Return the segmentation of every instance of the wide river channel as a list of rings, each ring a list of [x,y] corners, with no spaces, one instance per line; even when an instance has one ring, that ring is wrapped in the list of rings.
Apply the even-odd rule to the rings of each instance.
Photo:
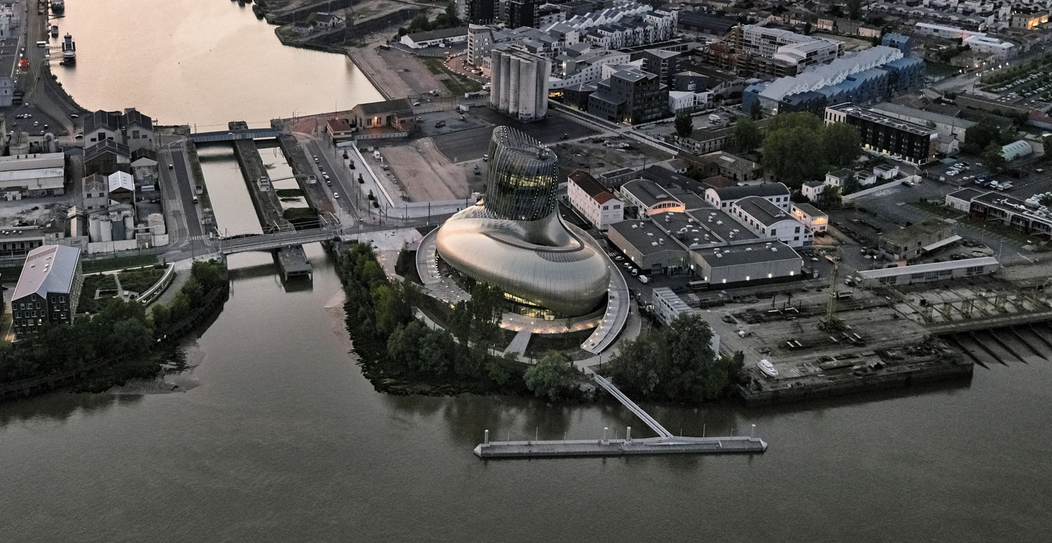
[[[533,399],[493,397],[396,397],[376,393],[358,371],[342,321],[340,286],[327,256],[318,245],[306,247],[315,269],[311,288],[285,289],[268,254],[233,256],[231,297],[216,321],[186,348],[199,386],[183,393],[134,395],[49,395],[0,406],[0,541],[852,541],[1047,542],[1052,525],[1052,424],[1052,362],[1036,359],[977,371],[971,383],[764,409],[728,405],[698,409],[644,405],[668,429],[690,435],[756,432],[771,444],[764,455],[482,462],[470,452],[488,428],[495,438],[599,438],[604,428],[647,436],[643,424],[618,405],[555,406]],[[219,123],[234,118],[266,119],[311,106],[324,111],[328,98],[303,98],[309,92],[352,102],[374,100],[375,93],[342,57],[286,48],[248,10],[226,0],[68,0],[66,28],[73,29],[84,57],[66,86],[86,108],[137,107],[165,122]],[[304,65],[329,67],[310,76],[302,75]]]

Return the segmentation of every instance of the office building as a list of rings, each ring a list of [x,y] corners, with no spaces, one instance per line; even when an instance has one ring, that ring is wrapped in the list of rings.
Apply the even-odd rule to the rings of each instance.
[[[46,323],[71,323],[76,310],[83,279],[80,263],[80,250],[72,247],[53,245],[45,245],[29,252],[17,284],[11,296],[13,327],[16,337],[21,337],[37,330]]]
[[[588,107],[589,113],[605,120],[618,123],[639,124],[667,117],[668,99],[668,87],[661,83],[659,76],[633,68],[629,68],[616,72],[608,78],[598,83],[596,92],[589,96]]]

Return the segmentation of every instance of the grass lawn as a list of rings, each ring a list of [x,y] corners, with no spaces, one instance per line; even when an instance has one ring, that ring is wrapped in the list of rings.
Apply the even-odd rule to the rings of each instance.
[[[110,289],[116,291],[117,285],[113,275],[106,275],[93,275],[85,276],[77,309],[78,313],[94,313],[101,309],[108,302],[109,298],[95,299],[96,291],[100,289]]]
[[[152,254],[142,254],[116,257],[94,260],[87,260],[83,261],[83,273],[87,274],[105,271],[118,270],[130,268],[134,268],[157,265],[158,261],[157,256]]]
[[[151,267],[124,271],[120,272],[119,277],[121,286],[124,290],[139,293],[143,293],[157,282],[163,275],[165,271],[163,268],[159,268]]]

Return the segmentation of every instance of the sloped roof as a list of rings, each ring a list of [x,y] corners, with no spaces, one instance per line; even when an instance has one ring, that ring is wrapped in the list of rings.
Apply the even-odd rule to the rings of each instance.
[[[122,189],[134,192],[134,179],[132,175],[126,172],[118,171],[108,176],[107,179],[108,191],[111,192]]]
[[[360,104],[355,107],[360,109],[364,115],[376,115],[390,113],[412,113],[412,109],[409,100],[405,98],[401,99],[392,100]]]
[[[763,184],[740,186],[726,187],[707,189],[714,191],[721,201],[737,200],[751,196],[756,196],[765,197],[772,196],[789,195],[789,191],[785,185],[781,183],[763,183]]]
[[[599,183],[595,178],[588,173],[582,170],[576,170],[567,177],[583,190],[594,200],[600,204],[605,203],[615,198],[613,194]]]
[[[12,296],[13,301],[35,294],[45,298],[48,292],[69,292],[72,286],[80,256],[80,250],[72,247],[52,245],[44,245],[29,252],[21,274]]]
[[[120,112],[109,112],[102,110],[98,110],[84,118],[84,133],[88,134],[100,129],[105,129],[114,132],[120,131]]]

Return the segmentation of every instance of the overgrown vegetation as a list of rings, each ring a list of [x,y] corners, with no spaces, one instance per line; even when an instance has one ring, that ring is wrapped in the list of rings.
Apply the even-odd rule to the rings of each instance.
[[[471,301],[457,303],[450,314],[449,330],[431,329],[414,317],[412,308],[423,299],[412,283],[388,281],[369,244],[355,244],[337,257],[337,268],[346,296],[346,323],[365,375],[377,390],[394,393],[451,394],[463,392],[481,393],[522,394],[528,392],[523,377],[526,366],[508,357],[495,356],[488,351],[501,336],[498,325],[501,313],[502,297],[495,288],[476,284]]]
[[[0,383],[55,376],[81,374],[77,389],[99,391],[138,378],[150,378],[156,375],[168,353],[154,351],[158,339],[173,331],[171,327],[200,307],[209,294],[226,287],[226,270],[220,261],[194,262],[189,279],[170,309],[157,304],[149,317],[142,303],[111,299],[95,316],[78,318],[71,324],[43,323],[36,335],[29,335],[13,345],[0,348]],[[87,377],[82,373],[89,369],[93,370]]]
[[[121,271],[118,276],[120,283],[122,289],[140,294],[144,292],[156,283],[163,275],[166,270],[162,267],[156,267],[143,268]]]
[[[110,274],[86,275],[83,282],[79,301],[78,302],[77,311],[81,313],[95,313],[106,307],[109,298],[96,299],[96,294],[98,290],[112,290],[116,294],[117,284],[113,275]]]
[[[732,357],[721,356],[711,349],[712,330],[699,315],[687,313],[679,316],[662,329],[626,342],[605,372],[625,394],[632,398],[683,403],[698,403],[724,397],[735,383],[744,363],[744,355],[739,351]]]
[[[830,167],[844,167],[861,154],[861,139],[856,129],[845,123],[836,123],[825,125],[819,117],[805,112],[791,112],[777,115],[771,118],[766,126],[762,146],[762,163],[765,169],[793,189],[797,189],[806,181],[821,178]]]
[[[100,272],[155,265],[159,262],[155,254],[143,254],[141,255],[133,255],[93,260],[83,260],[82,265],[83,273],[87,274]]]

